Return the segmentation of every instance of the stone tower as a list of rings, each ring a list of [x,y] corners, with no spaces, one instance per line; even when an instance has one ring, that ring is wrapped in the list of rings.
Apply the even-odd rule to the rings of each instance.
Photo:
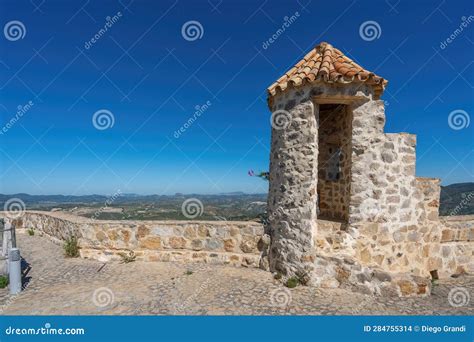
[[[297,276],[316,284],[328,274],[326,257],[351,258],[359,263],[392,272],[406,272],[419,276],[427,276],[434,267],[421,257],[422,244],[438,238],[440,228],[438,218],[439,180],[415,178],[415,154],[416,136],[407,133],[393,134],[384,133],[385,115],[384,102],[380,98],[387,84],[386,80],[360,66],[329,44],[323,42],[318,45],[299,62],[268,88],[268,104],[272,114],[272,128],[268,207],[268,223],[266,229],[271,238],[268,254],[269,269],[286,277]],[[332,230],[330,238],[320,239],[322,223],[329,221],[338,228]],[[332,245],[326,246],[328,240]]]

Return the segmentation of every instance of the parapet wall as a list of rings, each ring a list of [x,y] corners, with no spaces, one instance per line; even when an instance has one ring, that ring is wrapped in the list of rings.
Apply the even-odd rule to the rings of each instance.
[[[384,102],[380,101],[368,101],[352,107],[353,122],[352,151],[352,178],[349,223],[353,226],[364,225],[368,222],[376,222],[390,231],[417,224],[418,220],[415,208],[420,199],[416,194],[415,167],[416,157],[415,153],[416,139],[415,135],[404,133],[383,133],[385,121]]]
[[[133,251],[139,260],[152,261],[181,261],[219,263],[241,266],[258,267],[262,246],[263,225],[255,222],[204,221],[102,221],[89,219],[58,212],[40,212],[28,211],[21,218],[14,221],[17,228],[34,229],[36,233],[44,234],[57,241],[61,241],[73,236],[78,237],[81,257],[97,259],[103,261],[114,259],[120,260],[120,253]]]
[[[215,263],[249,267],[259,267],[263,250],[268,247],[269,240],[264,234],[263,225],[256,222],[238,221],[101,221],[84,218],[59,212],[27,211],[21,218],[14,221],[15,226],[20,229],[32,229],[39,235],[43,234],[60,243],[69,237],[76,236],[81,247],[81,257],[97,259],[102,261],[121,260],[120,253],[133,251],[139,260],[150,261],[171,261]],[[361,227],[359,236],[355,237],[345,230],[341,222],[318,220],[317,230],[314,234],[314,244],[321,257],[345,259],[352,258],[362,265],[392,273],[409,273],[417,276],[430,277],[430,271],[436,270],[440,278],[446,278],[455,274],[474,273],[474,216],[454,216],[437,218],[437,202],[432,201],[437,198],[439,183],[436,179],[417,179],[419,188],[424,197],[423,208],[427,224],[422,226],[413,225],[390,233],[381,230],[377,223],[369,223]]]
[[[358,225],[356,230],[350,228],[347,234],[337,236],[339,251],[331,251],[326,245],[325,254],[343,253],[353,256],[364,265],[372,267],[378,267],[388,272],[409,273],[416,276],[431,277],[433,271],[441,278],[445,278],[465,273],[474,274],[474,216],[462,216],[440,217],[438,213],[439,205],[440,183],[439,179],[429,178],[415,178],[415,190],[412,194],[412,201],[410,206],[401,205],[401,209],[388,220],[381,216],[371,222],[364,222]],[[373,214],[378,215],[378,211],[374,210]],[[413,208],[405,212],[402,211],[409,208]]]

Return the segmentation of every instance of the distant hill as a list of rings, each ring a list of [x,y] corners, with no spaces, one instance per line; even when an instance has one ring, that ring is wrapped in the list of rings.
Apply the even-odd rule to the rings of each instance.
[[[27,210],[66,211],[82,216],[100,219],[162,220],[167,219],[180,220],[189,219],[182,210],[186,199],[190,201],[190,210],[196,210],[200,220],[260,220],[266,209],[266,194],[247,194],[240,192],[231,192],[212,195],[192,194],[158,195],[142,195],[131,193],[121,194],[115,194],[111,196],[97,195],[74,196],[54,195],[31,195],[22,193],[5,195],[0,193],[0,211],[4,208],[6,202],[13,198],[22,199]]]
[[[61,210],[73,212],[79,215],[90,216],[105,206],[110,210],[100,210],[100,219],[187,219],[182,214],[182,205],[184,200],[190,198],[196,198],[203,203],[201,219],[254,220],[262,217],[266,210],[266,194],[247,194],[240,192],[231,192],[214,195],[187,194],[163,195],[142,195],[130,193],[117,195],[113,197],[98,195],[71,196],[65,195],[31,195],[23,193],[6,195],[0,193],[0,210],[3,210],[4,203],[12,198],[18,198],[25,202],[26,208],[32,210]],[[440,214],[445,216],[450,215],[463,215],[474,214],[474,183],[460,183],[441,187]],[[122,209],[119,211],[111,208]]]
[[[453,215],[470,215],[474,214],[474,182],[468,183],[459,183],[441,187],[440,206],[440,215],[444,216]]]

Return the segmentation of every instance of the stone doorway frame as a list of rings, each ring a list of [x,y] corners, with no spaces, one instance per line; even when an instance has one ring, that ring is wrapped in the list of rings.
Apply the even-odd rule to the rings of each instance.
[[[324,97],[323,101],[313,100],[313,105],[315,109],[315,113],[319,113],[318,128],[317,189],[317,219],[322,219],[330,221],[341,221],[346,227],[349,219],[349,212],[351,176],[352,154],[352,113],[349,105],[350,101],[327,100]],[[337,163],[339,168],[338,175],[336,179],[327,178],[330,159],[333,158],[336,151],[331,151],[330,144],[340,152]],[[323,127],[327,129],[329,124],[324,124],[326,120],[332,120],[336,125],[335,129],[330,132],[330,139],[336,133],[336,140],[325,140],[329,136],[323,136],[324,132]],[[322,107],[328,105],[337,106],[332,109],[323,109]],[[330,111],[327,116],[323,119],[322,112]],[[334,115],[340,115],[341,117],[334,119],[330,118]],[[326,193],[323,194],[321,186],[326,187]],[[340,111],[339,106],[343,106],[342,115],[337,111]],[[324,153],[325,157],[321,164],[321,154]],[[321,208],[322,204],[326,204],[326,209]],[[334,177],[334,171],[330,174]]]

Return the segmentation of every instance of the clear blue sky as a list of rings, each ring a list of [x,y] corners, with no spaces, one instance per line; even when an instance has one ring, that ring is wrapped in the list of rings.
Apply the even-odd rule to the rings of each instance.
[[[260,171],[268,169],[270,137],[269,111],[266,104],[266,88],[320,41],[328,41],[364,66],[389,80],[389,86],[383,98],[386,102],[387,132],[408,132],[417,134],[417,176],[441,177],[444,184],[473,181],[474,159],[474,122],[458,131],[449,127],[448,116],[453,110],[463,110],[469,120],[474,114],[473,98],[474,74],[474,21],[469,22],[443,50],[440,45],[474,12],[472,1],[308,1],[137,1],[57,1],[1,0],[0,21],[2,27],[15,19],[24,25],[26,33],[22,39],[8,40],[4,31],[0,38],[0,119],[3,127],[14,117],[18,106],[33,101],[33,106],[0,136],[0,193],[26,192],[32,194],[110,194],[118,191],[146,194],[199,193],[216,193],[232,191],[266,192],[266,181],[246,175],[249,169]],[[114,118],[114,126],[104,130],[97,130],[91,121],[94,113],[102,109],[110,110]],[[191,41],[182,38],[182,25],[191,20],[198,21],[203,27],[202,38]],[[363,40],[358,29],[365,21],[375,21],[380,27],[380,35],[374,40]],[[177,138],[173,134],[195,113],[195,107],[205,105],[209,100],[210,105],[185,132]],[[105,26],[107,16],[113,17],[119,10],[122,15],[88,50],[84,45]],[[263,45],[293,14],[297,19],[264,50]]]

